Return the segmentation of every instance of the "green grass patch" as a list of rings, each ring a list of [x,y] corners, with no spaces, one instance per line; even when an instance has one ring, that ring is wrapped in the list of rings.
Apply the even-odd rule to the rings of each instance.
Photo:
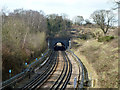
[[[98,38],[98,42],[108,42],[114,39],[116,37],[112,36],[103,36],[105,37],[100,37]]]

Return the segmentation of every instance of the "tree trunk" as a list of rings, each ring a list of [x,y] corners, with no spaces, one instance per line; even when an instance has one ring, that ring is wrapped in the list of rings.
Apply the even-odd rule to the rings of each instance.
[[[26,32],[23,43],[22,48],[23,50],[25,43],[27,34],[29,33],[27,32]]]

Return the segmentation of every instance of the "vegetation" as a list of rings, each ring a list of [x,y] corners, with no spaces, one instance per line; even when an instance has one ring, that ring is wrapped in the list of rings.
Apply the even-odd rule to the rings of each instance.
[[[105,35],[107,36],[102,35],[103,32],[98,28],[94,27],[90,28],[86,27],[82,27],[78,29],[77,25],[76,28],[77,30],[73,33],[78,37],[73,38],[72,43],[72,49],[76,55],[80,58],[85,65],[88,70],[89,79],[90,78],[92,78],[96,82],[94,87],[97,88],[118,88],[118,81],[119,83],[118,76],[118,59],[119,61],[118,54],[118,38],[115,38],[118,36],[117,29],[117,28],[112,29]],[[95,37],[92,37],[88,39],[82,39],[80,38],[80,34],[77,33],[80,33],[85,35],[89,32],[94,33]],[[84,33],[81,33],[81,30],[84,30]],[[99,30],[99,34],[97,34],[98,32]],[[75,26],[74,27],[75,29]]]
[[[12,71],[12,76],[20,72],[24,69],[25,63],[26,61],[28,64],[33,61],[32,60],[40,55],[46,48],[47,47],[46,42],[46,35],[47,27],[45,26],[44,17],[43,15],[36,11],[28,10],[28,11],[21,9],[17,10],[13,11],[15,12],[9,14],[8,16],[4,13],[3,15],[4,19],[3,17],[2,35],[3,33],[2,40],[2,58],[3,62],[2,67],[2,74],[3,78],[1,79],[5,80],[9,78],[9,75],[8,70],[11,69]],[[42,22],[37,21],[39,20],[42,20]]]
[[[12,71],[12,76],[13,76],[20,72],[24,69],[25,65],[25,62],[30,63],[37,57],[39,57],[47,48],[46,38],[51,37],[64,37],[69,36],[74,37],[72,41],[73,50],[77,53],[78,56],[82,55],[86,57],[88,63],[91,64],[95,71],[99,77],[97,78],[99,81],[99,87],[117,87],[118,77],[118,68],[116,67],[118,64],[117,59],[118,61],[118,54],[117,50],[118,50],[117,44],[118,42],[116,36],[117,38],[116,28],[112,28],[112,23],[114,20],[114,16],[111,11],[101,10],[95,11],[91,16],[95,23],[94,25],[89,19],[85,19],[85,24],[83,25],[84,20],[83,16],[76,16],[74,20],[75,24],[70,20],[68,19],[66,14],[62,14],[61,16],[56,14],[44,15],[43,11],[39,11],[41,12],[30,10],[17,9],[13,11],[15,12],[11,12],[7,15],[5,14],[3,10],[2,33],[3,34],[2,41],[2,58],[3,62],[2,71],[3,81],[9,78],[9,75],[8,70],[11,69]]]
[[[75,26],[76,25],[82,25],[84,20],[83,16],[76,16],[74,19]]]
[[[70,29],[72,24],[72,22],[65,17],[59,16],[55,14],[50,14],[52,15],[48,15],[47,18],[47,22],[48,32],[49,36],[54,36],[58,34],[59,32],[59,36],[60,35],[64,33],[66,34],[68,33],[63,31],[69,29]],[[61,34],[61,32],[62,32],[62,33]],[[65,36],[65,35],[64,34],[64,36]]]
[[[100,37],[98,38],[98,42],[106,42],[107,41],[108,42],[113,39],[114,39],[114,36],[103,36],[105,37]]]
[[[13,11],[15,12],[10,12],[7,16],[3,9],[3,16],[2,14],[3,19],[2,24],[3,24],[2,29],[3,38],[2,39],[2,50],[3,48],[2,55],[2,61],[3,59],[2,69],[3,81],[9,78],[9,75],[8,70],[10,69],[12,70],[12,74],[11,75],[13,76],[20,72],[24,69],[25,65],[25,61],[26,62],[29,64],[34,61],[35,58],[40,56],[47,48],[46,38],[49,37],[58,35],[59,36],[64,36],[68,35],[67,33],[67,29],[70,29],[72,24],[72,22],[65,17],[65,14],[62,15],[64,16],[59,16],[55,14],[53,14],[45,16],[43,12],[42,11],[38,12],[39,11],[29,10],[17,9]]]
[[[112,22],[114,22],[114,17],[115,17],[112,11],[108,10],[98,10],[94,12],[93,11],[93,15],[92,13],[91,16],[93,20],[96,24],[100,26],[101,30],[104,32],[105,36],[106,34],[111,26],[112,26]]]

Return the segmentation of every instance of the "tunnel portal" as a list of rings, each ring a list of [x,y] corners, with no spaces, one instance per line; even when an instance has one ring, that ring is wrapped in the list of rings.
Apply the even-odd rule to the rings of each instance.
[[[71,47],[69,40],[70,42],[70,38],[48,38],[48,45],[49,49],[56,50],[56,51],[60,50],[63,51],[69,48],[70,48],[70,45]]]
[[[54,50],[56,51],[60,51],[58,50],[62,51],[65,51],[66,49],[64,44],[60,42],[56,43],[54,46]]]

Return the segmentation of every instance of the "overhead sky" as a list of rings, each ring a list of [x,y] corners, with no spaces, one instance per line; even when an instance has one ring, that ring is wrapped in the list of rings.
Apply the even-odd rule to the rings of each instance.
[[[41,10],[44,11],[45,14],[48,15],[46,14],[51,14],[55,13],[60,15],[62,13],[66,13],[68,16],[68,18],[72,19],[76,16],[79,15],[83,16],[85,19],[89,19],[91,13],[92,15],[93,11],[97,10],[104,9],[108,10],[114,7],[114,3],[113,5],[114,0],[0,0],[0,8],[7,7],[8,10],[13,11],[15,9],[21,8],[26,9],[39,10],[37,11]]]

